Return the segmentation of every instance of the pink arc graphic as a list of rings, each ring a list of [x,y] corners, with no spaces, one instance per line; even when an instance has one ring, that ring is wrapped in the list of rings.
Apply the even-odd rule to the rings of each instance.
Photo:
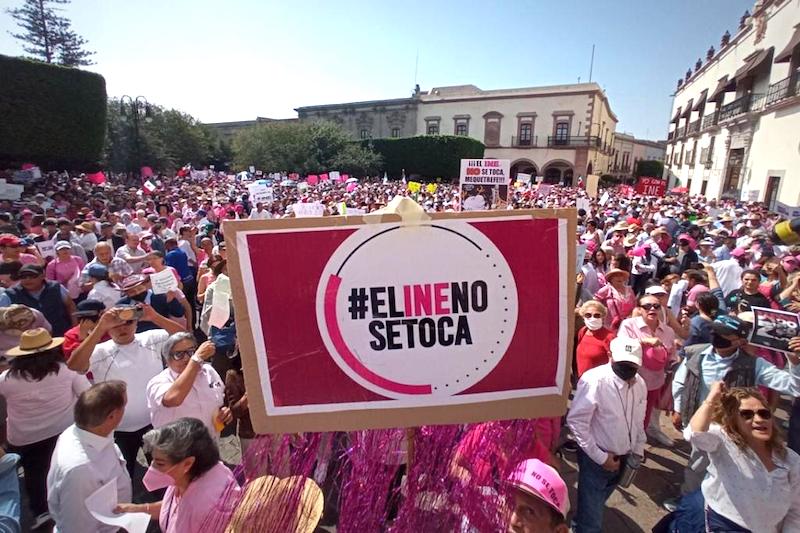
[[[416,395],[431,394],[432,390],[431,385],[416,385],[399,383],[385,378],[373,372],[361,363],[350,350],[346,344],[340,330],[337,318],[336,305],[338,292],[342,281],[341,277],[334,275],[330,275],[325,291],[324,309],[326,326],[332,343],[345,364],[363,379],[372,384],[392,392],[403,394]]]

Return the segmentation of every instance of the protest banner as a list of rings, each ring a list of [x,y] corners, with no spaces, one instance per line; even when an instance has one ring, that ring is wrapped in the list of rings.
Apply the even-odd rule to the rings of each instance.
[[[340,172],[336,171],[332,171],[328,173],[328,175],[329,179],[336,182],[340,180]]]
[[[754,317],[753,326],[749,341],[754,346],[790,353],[794,350],[789,349],[789,339],[800,335],[800,319],[797,313],[758,307],[751,307]]]
[[[0,199],[8,200],[12,200],[14,201],[19,200],[24,190],[24,185],[20,185],[9,183],[7,183],[6,179],[0,179]]]
[[[461,210],[466,211],[485,210],[495,208],[504,209],[508,204],[508,191],[510,184],[510,161],[495,159],[462,159],[460,171],[460,202]]]
[[[666,192],[666,181],[658,178],[650,177],[639,177],[636,186],[636,193],[647,196],[654,196],[663,197]]]
[[[537,187],[536,191],[539,197],[547,197],[550,193],[552,191],[553,185],[551,184],[540,183]]]
[[[605,191],[601,198],[599,202],[599,205],[604,206],[607,204],[610,199],[610,193],[607,191]]]
[[[775,211],[784,217],[789,219],[794,218],[800,217],[800,207],[794,207],[783,203],[777,200],[775,207]]]
[[[267,186],[264,180],[260,180],[257,182],[251,183],[247,185],[249,196],[251,203],[272,203],[274,198],[272,187]]]
[[[178,290],[178,281],[170,268],[168,268],[162,271],[150,274],[151,287],[154,294],[165,294],[169,292]]]
[[[591,198],[596,198],[598,193],[599,179],[599,175],[590,174],[587,176],[586,187],[586,191],[587,195]]]
[[[293,205],[292,210],[297,218],[309,217],[322,217],[324,214],[324,205],[319,202],[310,202],[306,203],[300,202]]]
[[[572,341],[576,250],[569,243],[576,230],[575,209],[424,214],[404,219],[394,214],[316,218],[226,221],[224,225],[235,314],[252,421],[257,433],[288,433],[310,431],[336,431],[476,422],[489,420],[561,416],[566,411]],[[539,251],[537,262],[530,262],[530,249]]]
[[[426,191],[430,194],[435,194],[438,188],[438,185],[434,183],[430,183],[426,185]]]
[[[316,186],[318,184],[319,180],[318,176],[316,175],[308,175],[306,179],[307,183],[312,186]]]
[[[56,257],[55,248],[55,240],[48,240],[50,241],[39,242],[35,243],[40,255],[44,258],[50,257],[54,258]]]
[[[635,191],[633,187],[628,185],[620,185],[619,188],[619,194],[624,197],[631,198],[635,195]]]
[[[516,180],[517,181],[521,183],[528,184],[530,184],[532,179],[532,175],[531,174],[521,173],[517,173]]]
[[[413,181],[409,181],[407,185],[407,190],[410,192],[414,193],[418,193],[421,189],[421,183]]]

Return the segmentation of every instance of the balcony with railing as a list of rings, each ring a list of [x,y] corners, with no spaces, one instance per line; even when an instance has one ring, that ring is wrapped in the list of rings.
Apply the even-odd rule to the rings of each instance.
[[[736,118],[746,113],[757,112],[764,108],[765,98],[764,94],[751,93],[745,95],[722,107],[720,113],[719,121],[722,122]]]
[[[718,124],[719,120],[720,113],[720,109],[718,107],[715,111],[704,116],[702,120],[701,130],[705,130],[715,126]]]
[[[573,147],[589,147],[602,148],[603,144],[601,138],[596,136],[548,136],[547,145],[549,147],[562,147],[566,148]]]
[[[766,100],[765,105],[768,106],[772,105],[794,96],[798,95],[798,89],[800,86],[800,76],[793,82],[790,76],[769,86],[766,96]]]
[[[687,135],[691,135],[696,134],[700,131],[701,121],[702,123],[701,119],[699,119],[687,125]]]
[[[675,131],[671,131],[667,133],[669,134],[668,135],[667,139],[668,141],[672,141],[675,137]]]
[[[518,147],[522,148],[531,147],[538,147],[538,136],[524,136],[522,137],[512,136],[512,147]]]

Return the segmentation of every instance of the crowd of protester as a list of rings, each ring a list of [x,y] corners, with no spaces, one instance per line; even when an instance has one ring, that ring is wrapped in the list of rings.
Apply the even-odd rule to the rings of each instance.
[[[214,292],[229,292],[224,220],[292,217],[297,203],[319,202],[331,217],[349,209],[377,210],[398,195],[410,196],[429,212],[458,210],[459,188],[448,182],[410,192],[405,181],[323,182],[315,186],[272,183],[272,201],[250,202],[245,181],[214,172],[158,177],[153,191],[113,178],[97,186],[79,176],[53,173],[27,186],[21,201],[0,201],[0,347],[4,352],[0,391],[6,413],[3,439],[10,453],[0,458],[0,492],[13,500],[15,461],[24,469],[24,485],[35,528],[54,522],[59,532],[116,531],[94,519],[84,500],[103,484],[115,478],[120,512],[147,512],[165,532],[199,532],[213,503],[238,483],[217,449],[221,434],[237,437],[244,456],[254,439],[232,311],[225,325],[209,323]],[[583,188],[553,187],[541,195],[535,185],[510,188],[507,209],[580,206],[575,242],[586,255],[577,280],[574,374],[574,395],[566,419],[538,419],[529,459],[511,467],[504,483],[511,488],[510,531],[601,532],[606,501],[617,486],[628,486],[645,460],[645,443],[666,447],[675,445],[662,426],[671,423],[693,447],[680,494],[670,503],[660,531],[800,531],[800,400],[793,402],[786,441],[774,416],[781,395],[800,399],[800,338],[795,331],[788,353],[749,345],[754,307],[800,311],[800,248],[779,243],[771,231],[780,217],[761,204],[683,196],[628,197],[611,188],[590,199]],[[577,499],[571,503],[554,454],[559,449],[578,453]],[[492,469],[455,461],[452,475],[493,484]],[[142,453],[150,463],[142,481],[154,498],[135,502],[132,482]],[[177,289],[155,294],[150,276],[168,270],[175,278]],[[0,505],[0,521],[19,522],[19,507]],[[461,450],[490,426],[478,425],[464,436]]]

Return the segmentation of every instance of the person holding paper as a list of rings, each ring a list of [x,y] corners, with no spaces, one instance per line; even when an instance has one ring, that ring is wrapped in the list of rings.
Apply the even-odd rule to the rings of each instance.
[[[167,368],[148,382],[146,389],[147,400],[153,427],[157,428],[185,416],[189,416],[201,420],[208,428],[212,436],[218,437],[220,430],[233,419],[229,408],[223,407],[224,397],[224,385],[219,375],[210,365],[204,364],[214,356],[216,349],[213,342],[207,341],[198,348],[193,333],[181,332],[170,336],[162,347],[162,356]]]
[[[47,477],[47,497],[48,505],[58,533],[117,533],[118,526],[105,525],[94,518],[87,509],[86,500],[100,487],[115,479],[117,488],[116,503],[130,502],[132,498],[132,486],[120,449],[113,441],[114,431],[123,419],[127,401],[127,391],[125,382],[113,380],[95,384],[79,396],[74,408],[74,424],[68,427],[58,438]]]
[[[143,512],[158,520],[162,533],[178,533],[201,532],[209,524],[227,524],[233,509],[223,504],[227,501],[234,501],[241,490],[231,472],[221,461],[217,445],[206,427],[200,420],[193,418],[181,418],[147,433],[144,438],[145,449],[152,454],[153,459],[143,479],[144,486],[151,492],[166,488],[163,501],[152,504],[119,504],[115,510],[120,513]]]
[[[172,266],[165,264],[165,254],[160,251],[153,251],[150,253],[151,257],[148,261],[150,267],[143,269],[142,274],[147,275],[156,273],[160,273],[166,270],[170,272],[177,282],[179,289],[183,289],[180,276],[177,270]]]
[[[58,282],[66,288],[70,297],[74,300],[80,296],[81,291],[80,278],[84,263],[79,257],[72,255],[72,244],[66,241],[60,241],[55,244],[56,258],[48,263],[45,271],[47,280]]]

